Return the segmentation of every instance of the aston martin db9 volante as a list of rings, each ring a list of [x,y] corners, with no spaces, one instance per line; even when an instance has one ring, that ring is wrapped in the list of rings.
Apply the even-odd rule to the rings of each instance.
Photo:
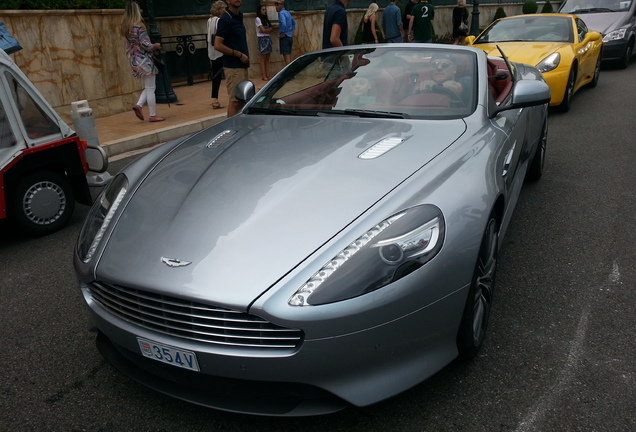
[[[396,395],[432,375],[457,357],[472,359],[483,344],[492,302],[498,251],[525,179],[541,178],[546,148],[549,88],[536,68],[497,57],[489,58],[482,50],[468,47],[419,44],[394,44],[337,48],[304,54],[284,69],[257,94],[251,81],[239,84],[236,95],[247,102],[240,114],[189,137],[162,145],[124,169],[106,187],[89,213],[74,252],[74,263],[100,351],[117,370],[151,388],[180,399],[223,410],[263,415],[296,416],[333,412],[350,405],[365,406]]]

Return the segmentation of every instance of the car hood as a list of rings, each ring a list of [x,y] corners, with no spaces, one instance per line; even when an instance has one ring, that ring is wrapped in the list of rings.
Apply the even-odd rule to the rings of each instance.
[[[414,122],[357,118],[257,116],[240,115],[193,136],[177,147],[155,166],[139,186],[119,217],[96,269],[97,279],[156,292],[214,302],[214,304],[246,311],[251,302],[412,174],[434,158],[465,132],[466,126],[464,120],[423,121]],[[384,139],[397,137],[406,140],[391,150],[373,159],[358,158],[365,150]],[[162,258],[173,260],[174,268],[162,262]]]
[[[538,64],[549,55],[557,51],[562,47],[569,44],[550,42],[503,42],[505,43],[482,44],[473,44],[474,47],[482,49],[489,55],[502,57],[497,47],[500,46],[510,61],[528,64],[534,66]]]
[[[599,32],[604,35],[619,28],[630,18],[630,12],[607,12],[605,13],[590,13],[580,14],[580,16],[588,27],[590,29]]]

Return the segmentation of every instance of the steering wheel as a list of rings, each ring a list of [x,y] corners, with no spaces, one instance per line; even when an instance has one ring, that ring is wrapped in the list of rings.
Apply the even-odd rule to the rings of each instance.
[[[425,92],[429,92],[441,94],[445,95],[449,97],[451,103],[451,107],[461,107],[464,103],[460,96],[452,90],[439,84],[435,84],[435,85],[425,90]]]

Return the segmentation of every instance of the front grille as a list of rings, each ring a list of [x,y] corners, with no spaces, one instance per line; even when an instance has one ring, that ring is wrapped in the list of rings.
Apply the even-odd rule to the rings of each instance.
[[[177,298],[125,287],[97,282],[88,285],[93,299],[109,312],[122,319],[145,328],[168,335],[221,346],[244,348],[288,351],[299,347],[303,338],[302,331],[278,326],[254,315]]]

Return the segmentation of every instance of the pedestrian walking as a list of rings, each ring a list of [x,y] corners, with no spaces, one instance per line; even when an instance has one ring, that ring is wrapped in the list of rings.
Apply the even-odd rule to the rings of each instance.
[[[400,10],[397,5],[400,0],[391,0],[390,4],[385,9],[382,16],[382,28],[386,37],[387,43],[403,43],[404,29]]]
[[[223,76],[223,54],[219,51],[215,50],[214,43],[220,17],[226,9],[226,4],[222,1],[219,0],[212,3],[210,11],[211,16],[208,20],[207,25],[207,33],[208,55],[210,60],[212,81],[212,87],[211,91],[212,105],[213,109],[219,109],[223,108],[218,99],[219,95],[220,86]]]
[[[333,4],[328,7],[325,12],[323,24],[323,36],[322,49],[326,48],[344,46],[348,44],[348,25],[346,13],[346,7],[349,1],[350,0],[336,0]]]
[[[412,10],[412,9],[418,2],[419,4],[419,0],[407,0],[407,2],[404,8],[404,12],[403,21],[405,28],[406,29],[408,29],[408,25],[411,20],[412,14],[411,16]]]
[[[138,5],[135,1],[130,0],[125,4],[124,14],[120,29],[121,34],[126,40],[126,53],[132,70],[132,74],[135,78],[143,80],[144,88],[138,100],[137,104],[132,107],[134,113],[141,121],[145,120],[142,109],[147,102],[149,110],[149,122],[160,122],[165,120],[165,118],[157,116],[156,109],[156,99],[155,95],[157,68],[153,59],[153,53],[161,49],[161,43],[152,43],[149,37],[141,15],[141,11]]]
[[[465,0],[458,0],[457,5],[453,10],[452,21],[452,32],[454,40],[454,44],[459,45],[464,45],[464,40],[468,32],[468,20],[469,14],[466,8],[466,4]]]
[[[362,19],[362,43],[367,44],[378,44],[378,33],[376,27],[377,19],[376,14],[379,9],[378,3],[371,3],[369,6]]]
[[[434,6],[426,0],[419,0],[421,1],[412,8],[411,19],[409,25],[409,39],[415,42],[422,43],[432,43],[433,39],[433,29],[432,22],[434,18]]]
[[[229,100],[227,114],[228,118],[233,116],[241,110],[244,104],[237,99],[234,93],[236,87],[240,82],[248,79],[248,71],[250,63],[246,33],[246,29],[243,22],[243,15],[239,10],[243,0],[227,0],[228,5],[226,9],[219,19],[215,40],[214,49],[223,53],[223,63]]]

